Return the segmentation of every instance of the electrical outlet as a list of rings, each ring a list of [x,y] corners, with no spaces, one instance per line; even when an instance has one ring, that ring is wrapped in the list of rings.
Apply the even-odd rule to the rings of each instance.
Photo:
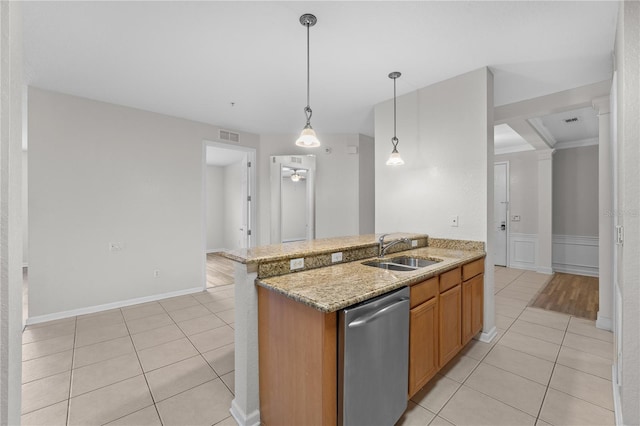
[[[411,240],[411,246],[413,247],[417,247],[418,245],[418,241],[416,240]]]
[[[342,252],[335,252],[337,253],[332,253],[331,257],[331,261],[334,263],[336,262],[340,262],[343,260],[343,256]]]
[[[297,258],[295,259],[291,259],[290,262],[290,270],[294,270],[304,268],[304,258]]]
[[[458,227],[459,225],[459,220],[458,216],[452,216],[451,219],[450,223],[452,227]]]
[[[519,222],[521,219],[520,215],[515,215],[513,216],[512,217],[512,221],[515,222]]]
[[[109,251],[113,252],[117,251],[121,251],[123,247],[123,244],[119,242],[110,242],[109,245]]]
[[[153,272],[153,276],[156,278],[158,278],[160,275],[160,271],[159,269],[155,269]]]

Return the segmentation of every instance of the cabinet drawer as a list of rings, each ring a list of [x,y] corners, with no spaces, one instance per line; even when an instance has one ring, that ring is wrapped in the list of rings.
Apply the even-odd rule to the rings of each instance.
[[[461,283],[461,268],[460,267],[444,273],[440,275],[440,284],[439,288],[441,293]]]
[[[426,301],[434,297],[438,294],[438,277],[434,277],[428,280],[412,285],[410,288],[410,304],[411,308],[417,306]]]
[[[462,280],[465,281],[479,274],[484,272],[484,258],[482,258],[469,263],[462,266]]]

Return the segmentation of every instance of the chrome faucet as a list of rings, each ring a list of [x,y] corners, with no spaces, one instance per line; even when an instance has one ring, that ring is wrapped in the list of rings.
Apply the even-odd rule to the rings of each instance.
[[[378,244],[378,257],[382,258],[385,254],[387,250],[387,249],[400,243],[406,243],[410,245],[411,245],[411,241],[407,238],[403,238],[391,241],[385,245],[384,240],[384,239],[388,234],[383,234],[383,235],[379,237]]]

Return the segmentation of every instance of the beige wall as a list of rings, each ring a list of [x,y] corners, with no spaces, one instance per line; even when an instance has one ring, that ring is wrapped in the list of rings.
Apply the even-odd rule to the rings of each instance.
[[[359,182],[359,171],[361,167],[360,153],[350,155],[347,151],[349,146],[360,147],[360,134],[317,134],[323,146],[316,148],[302,148],[295,145],[296,134],[264,134],[259,137],[262,148],[258,155],[258,165],[259,217],[260,239],[266,245],[270,240],[270,196],[269,155],[300,155],[311,154],[316,155],[316,238],[324,238],[360,234],[360,221],[366,221],[360,214],[367,215],[366,211],[360,209],[360,192],[373,185],[372,181]],[[368,213],[372,219],[374,213],[370,209]],[[325,149],[330,149],[330,153],[326,153]]]
[[[30,315],[46,320],[48,315],[170,293],[184,292],[203,287],[205,236],[203,230],[204,193],[203,188],[203,140],[218,140],[218,127],[120,106],[32,88],[29,92],[29,196]],[[258,135],[241,133],[242,145],[258,148]],[[109,242],[120,242],[124,248],[117,252],[109,252]],[[155,268],[160,270],[159,278],[152,275]]]
[[[590,146],[557,150],[553,156],[553,234],[558,235],[587,236],[598,236],[598,146]]]

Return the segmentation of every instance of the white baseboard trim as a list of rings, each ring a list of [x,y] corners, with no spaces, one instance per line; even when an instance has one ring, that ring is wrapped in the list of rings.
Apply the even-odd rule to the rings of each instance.
[[[232,416],[238,424],[240,426],[260,426],[260,413],[258,409],[248,415],[246,415],[242,409],[238,405],[234,399],[231,404],[230,412]]]
[[[605,317],[600,315],[600,311],[599,313],[598,311],[596,323],[596,328],[597,328],[609,331],[613,331],[613,322],[612,318]]]
[[[23,268],[28,268],[28,263],[26,262],[25,261],[22,265]]]
[[[530,270],[536,270],[537,259],[536,259],[538,240],[538,234],[510,233],[509,236],[509,267],[512,268]]]
[[[617,369],[615,363],[612,366],[612,380],[614,409],[615,423],[618,426],[624,426],[623,416],[620,397],[619,388],[616,383],[617,381]]]
[[[535,269],[538,273],[550,275],[553,274],[554,271],[555,270],[549,267],[538,267]]]
[[[201,292],[203,291],[203,287],[196,287],[177,291],[159,294],[121,301],[64,311],[55,313],[36,316],[27,318],[26,325],[30,325],[61,319],[104,311],[148,302],[160,300],[168,298]]]
[[[555,234],[552,236],[553,252],[553,257],[552,261],[554,271],[572,274],[599,277],[599,272],[598,262],[599,254],[599,238],[591,236],[583,236]]]
[[[213,249],[207,249],[206,252],[207,254],[220,252],[228,250],[225,248],[215,248]]]
[[[483,331],[480,335],[479,340],[480,341],[485,343],[489,343],[495,338],[497,334],[497,330],[495,326],[492,329],[486,332]]]

